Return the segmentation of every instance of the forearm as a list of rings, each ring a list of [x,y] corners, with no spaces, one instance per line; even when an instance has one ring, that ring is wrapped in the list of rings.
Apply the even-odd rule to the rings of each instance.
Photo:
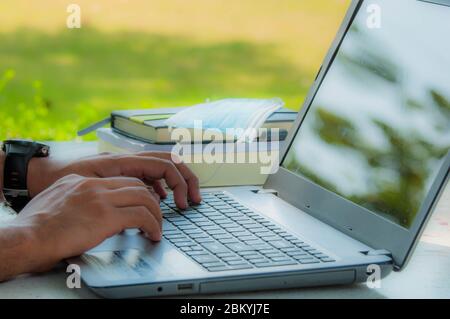
[[[26,248],[26,240],[23,232],[15,233],[14,227],[9,227],[4,224],[0,224],[0,282],[16,276],[18,274],[23,272],[24,267],[23,262],[24,260],[22,254]],[[5,156],[4,152],[0,150],[0,203],[4,202],[5,200],[3,193],[3,184],[4,162]]]
[[[0,282],[7,280],[23,273],[31,272],[36,265],[37,250],[34,246],[36,241],[33,239],[33,235],[29,228],[23,225],[19,225],[13,220],[8,221],[4,218],[0,218]],[[6,200],[3,193],[3,184],[4,164],[5,156],[4,152],[0,150],[0,204]]]
[[[36,267],[36,251],[38,250],[33,247],[33,240],[31,232],[26,229],[26,227],[15,225],[13,220],[12,223],[8,223],[0,226],[0,282],[13,278],[17,275],[34,271],[33,267]]]

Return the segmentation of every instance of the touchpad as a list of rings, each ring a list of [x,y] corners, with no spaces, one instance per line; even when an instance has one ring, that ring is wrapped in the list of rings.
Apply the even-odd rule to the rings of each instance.
[[[169,243],[163,239],[161,242],[152,242],[137,230],[127,230],[127,231],[109,238],[96,247],[82,255],[82,260],[97,270],[111,280],[111,278],[136,278],[144,276],[152,276],[152,278],[163,276],[170,276],[174,275],[174,271],[184,273],[184,271],[175,266],[187,261],[183,255]]]

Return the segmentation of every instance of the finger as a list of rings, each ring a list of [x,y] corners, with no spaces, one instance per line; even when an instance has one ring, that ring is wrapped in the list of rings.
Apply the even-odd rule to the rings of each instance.
[[[172,154],[167,152],[142,152],[135,155],[139,156],[150,157],[155,157],[163,159],[168,160],[174,163],[174,164],[188,184],[188,193],[189,197],[193,202],[197,203],[201,203],[201,196],[199,186],[199,181],[195,174],[192,172],[186,164],[182,162],[178,163],[173,162]]]
[[[134,207],[126,207],[116,208],[114,212],[116,218],[119,222],[122,230],[129,228],[138,228],[145,232],[151,240],[156,241],[161,241],[162,232],[158,222],[155,218],[147,208],[143,206],[136,206]]]
[[[165,179],[166,183],[173,190],[175,202],[179,208],[187,208],[188,205],[187,200],[187,191],[188,187],[186,182],[180,172],[171,161],[154,157],[146,157],[133,155],[129,155],[116,159],[122,175],[136,177],[140,179],[150,179],[154,180]]]
[[[163,186],[162,187],[161,181],[157,180],[154,181],[150,183],[150,184],[153,189],[160,197],[161,198],[165,198],[167,197],[167,193]]]
[[[102,194],[102,199],[106,201],[114,207],[119,208],[141,206],[146,207],[153,216],[158,223],[161,230],[162,228],[162,214],[160,208],[159,203],[151,194],[146,187],[126,187],[118,189],[111,190]]]
[[[147,187],[147,189],[149,192],[158,203],[160,203],[161,198],[159,194],[152,188],[154,187]]]
[[[83,188],[91,188],[89,187],[98,188],[108,189],[110,190],[117,189],[125,187],[142,187],[146,185],[143,182],[137,178],[131,177],[120,176],[118,177],[96,178],[94,177],[80,177],[80,186]]]

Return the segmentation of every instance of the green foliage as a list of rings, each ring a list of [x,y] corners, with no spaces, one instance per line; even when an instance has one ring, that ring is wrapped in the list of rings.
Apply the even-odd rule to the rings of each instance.
[[[65,30],[55,34],[26,30],[0,34],[2,49],[0,53],[0,71],[3,75],[0,84],[0,138],[11,137],[26,137],[43,140],[70,140],[75,138],[77,130],[107,116],[112,110],[119,109],[183,106],[202,102],[206,99],[216,99],[228,97],[281,97],[290,108],[298,109],[314,74],[299,69],[284,58],[275,46],[240,41],[216,42],[207,44],[187,38],[155,35],[141,32],[123,32],[107,33],[86,27],[79,30]],[[91,134],[85,139],[94,139],[96,134]]]
[[[22,102],[18,102],[15,106],[13,112],[8,111],[7,98],[5,91],[10,81],[14,80],[15,74],[15,70],[9,69],[4,72],[0,82],[0,117],[1,121],[0,130],[0,135],[2,139],[19,137],[24,138],[33,138],[43,140],[65,140],[73,138],[73,133],[77,128],[77,121],[71,120],[60,121],[56,123],[48,123],[49,107],[49,101],[42,97],[42,83],[36,80],[31,83],[29,90],[32,96],[32,100],[28,103]],[[75,111],[79,114],[82,110],[80,108]]]

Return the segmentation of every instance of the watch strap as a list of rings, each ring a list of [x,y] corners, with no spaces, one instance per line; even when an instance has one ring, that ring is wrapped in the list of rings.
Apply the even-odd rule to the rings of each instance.
[[[4,188],[13,191],[17,191],[16,195],[23,196],[28,196],[27,185],[27,178],[28,164],[33,155],[26,154],[28,155],[21,154],[9,153],[4,162]]]
[[[16,191],[17,195],[24,196],[28,196],[27,185],[27,181],[28,163],[34,156],[39,147],[38,145],[29,146],[25,146],[14,144],[5,144],[5,149],[6,157],[4,163],[4,188],[12,191]]]
[[[3,149],[6,154],[4,162],[4,168],[3,181],[4,187],[3,191],[5,196],[13,209],[18,212],[26,206],[30,199],[27,185],[28,165],[30,160],[34,157],[44,157],[48,156],[49,147],[45,145],[33,142],[24,143],[16,142],[3,143]]]

